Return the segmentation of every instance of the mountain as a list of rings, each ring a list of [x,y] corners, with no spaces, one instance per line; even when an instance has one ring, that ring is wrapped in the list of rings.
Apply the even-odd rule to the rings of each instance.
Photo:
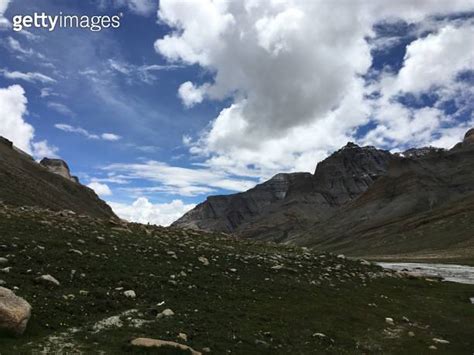
[[[248,191],[232,195],[210,197],[172,225],[180,227],[233,233],[241,237],[294,244],[356,255],[392,255],[411,254],[424,255],[465,254],[467,246],[474,246],[474,238],[470,224],[474,219],[474,129],[470,129],[462,142],[449,151],[433,148],[411,149],[398,155],[371,147],[359,147],[351,142],[318,164],[314,174],[306,173],[280,174]]]
[[[0,201],[6,204],[16,206],[36,206],[53,210],[70,210],[80,214],[104,218],[117,218],[111,208],[95,194],[93,190],[79,183],[78,179],[70,174],[69,167],[64,161],[57,159],[44,159],[38,164],[27,154],[17,148],[7,139],[0,137]]]
[[[274,236],[278,234],[278,226],[293,222],[300,223],[327,219],[339,207],[363,193],[377,178],[386,173],[390,160],[397,159],[388,152],[371,147],[359,147],[353,143],[349,143],[316,166],[315,174],[305,173],[278,174],[269,180],[245,192],[231,195],[217,196],[212,196],[179,219],[172,225],[179,227],[208,230],[223,232],[243,232],[247,235],[255,230],[255,237],[262,238],[262,233],[270,233]]]

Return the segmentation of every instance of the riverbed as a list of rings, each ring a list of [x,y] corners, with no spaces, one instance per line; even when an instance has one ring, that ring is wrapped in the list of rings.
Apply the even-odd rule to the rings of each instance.
[[[439,277],[446,281],[468,284],[474,284],[474,267],[462,265],[429,263],[417,263],[395,262],[379,262],[377,264],[385,268],[400,271],[405,271],[409,273],[420,274],[427,277]]]

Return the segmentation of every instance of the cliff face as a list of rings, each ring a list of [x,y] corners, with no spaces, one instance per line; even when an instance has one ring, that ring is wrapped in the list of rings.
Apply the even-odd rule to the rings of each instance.
[[[93,190],[80,184],[77,179],[72,176],[66,163],[60,160],[52,159],[45,159],[39,164],[26,154],[16,149],[11,142],[0,136],[0,201],[6,204],[16,206],[36,206],[53,210],[70,210],[80,214],[104,218],[117,218],[110,207],[96,195]]]
[[[245,192],[231,195],[219,196],[212,196],[175,222],[172,226],[217,231],[228,232],[245,231],[246,235],[255,231],[256,237],[262,238],[262,234],[271,233],[277,238],[281,237],[275,227],[290,220],[311,218],[316,220],[327,217],[336,208],[358,196],[368,188],[378,177],[386,172],[389,162],[394,158],[390,153],[370,147],[361,147],[349,142],[349,144],[333,154],[318,165],[314,174],[306,173],[277,174],[271,179]]]
[[[40,165],[44,166],[47,170],[51,172],[59,175],[67,179],[76,183],[79,183],[79,179],[75,176],[71,175],[69,167],[66,162],[60,159],[54,159],[44,158],[40,161]]]

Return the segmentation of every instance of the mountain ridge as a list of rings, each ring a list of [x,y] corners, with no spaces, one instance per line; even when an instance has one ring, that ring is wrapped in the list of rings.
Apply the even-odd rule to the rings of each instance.
[[[58,159],[44,159],[39,163],[26,153],[18,149],[6,138],[0,137],[0,201],[8,205],[17,206],[34,206],[56,210],[69,210],[81,214],[89,215],[95,217],[119,219],[110,207],[98,197],[92,189],[79,183],[78,178],[71,175],[66,162]]]
[[[466,133],[464,140],[449,150],[430,147],[410,149],[402,153],[393,154],[371,146],[360,147],[351,142],[316,165],[315,174],[301,173],[305,178],[296,179],[296,183],[291,184],[284,198],[275,202],[267,200],[264,208],[256,211],[249,217],[241,212],[246,208],[238,203],[249,198],[249,192],[262,189],[268,181],[246,192],[232,195],[211,197],[176,221],[172,226],[232,233],[239,237],[321,248],[325,250],[361,255],[427,251],[426,237],[420,238],[420,250],[413,248],[404,248],[394,241],[395,236],[403,234],[404,219],[428,213],[440,213],[444,209],[455,208],[449,204],[465,199],[467,206],[474,191],[474,128]],[[373,240],[375,233],[380,241],[391,240],[384,248],[376,247],[365,241],[357,248],[357,240]],[[455,236],[465,235],[466,226],[460,223],[457,230],[449,232]],[[384,229],[392,222],[398,226],[385,238]],[[226,218],[241,221],[236,226],[225,222]],[[433,246],[446,247],[446,243],[436,242]],[[214,210],[214,215],[205,213],[210,209]],[[464,241],[471,239],[466,235]],[[416,235],[417,230],[410,230]]]

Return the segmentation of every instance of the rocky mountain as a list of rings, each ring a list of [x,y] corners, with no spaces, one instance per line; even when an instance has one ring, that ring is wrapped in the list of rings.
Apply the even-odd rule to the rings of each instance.
[[[359,147],[351,142],[317,165],[315,173],[280,174],[248,191],[234,195],[210,197],[204,202],[175,222],[173,226],[233,233],[241,237],[315,247],[325,250],[340,251],[355,255],[422,254],[440,255],[445,250],[462,255],[467,245],[474,246],[474,239],[471,226],[474,218],[474,130],[469,130],[463,141],[450,150],[432,148],[412,149],[402,154],[395,154],[372,147]]]
[[[71,175],[69,167],[66,162],[60,159],[54,159],[44,158],[40,161],[40,165],[44,166],[47,169],[51,172],[59,175],[67,179],[76,183],[79,183],[79,179],[75,176]]]
[[[340,206],[360,195],[380,176],[386,173],[390,160],[397,159],[388,152],[371,147],[360,147],[353,143],[348,144],[317,165],[315,173],[300,173],[278,174],[269,180],[245,192],[231,195],[217,196],[212,196],[175,222],[173,226],[224,232],[240,232],[245,230],[247,235],[253,229],[259,236],[266,228],[273,236],[277,234],[275,227],[288,221],[323,220],[327,218]]]
[[[93,190],[80,184],[77,178],[71,175],[68,165],[62,160],[45,158],[38,164],[27,154],[18,149],[7,139],[0,137],[0,201],[6,204],[16,206],[35,206],[57,210],[70,210],[80,214],[84,214],[96,217],[107,218],[117,218],[111,208],[95,194]]]

